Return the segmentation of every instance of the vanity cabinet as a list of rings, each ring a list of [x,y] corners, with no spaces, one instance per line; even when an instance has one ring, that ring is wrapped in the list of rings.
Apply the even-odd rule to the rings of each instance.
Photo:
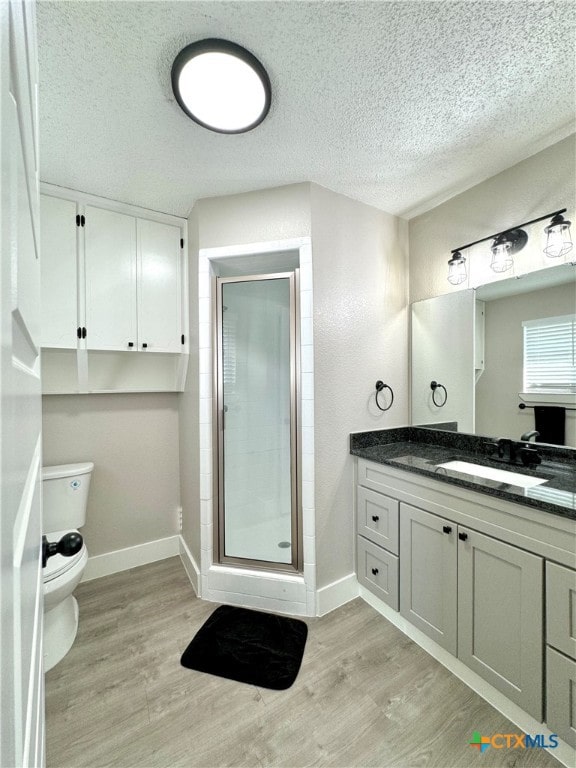
[[[400,611],[410,622],[537,719],[542,720],[542,613],[543,559],[438,516],[402,503],[400,507]]]
[[[185,220],[65,190],[43,189],[41,197],[42,285],[43,305],[42,320],[43,376],[48,393],[107,391],[170,391],[183,389],[188,350],[187,331],[188,317],[186,267],[184,255]]]
[[[546,617],[547,711],[547,722],[550,728],[569,744],[576,748],[576,571],[548,561],[546,569]]]
[[[356,508],[357,570],[359,584],[386,605],[372,602],[393,623],[446,663],[446,651],[487,683],[507,701],[516,705],[570,744],[576,746],[576,526],[574,520],[439,481],[419,474],[360,458],[357,463]],[[392,562],[398,576],[399,602],[381,596],[377,579],[381,572],[376,557]],[[397,540],[389,519],[399,523]],[[367,591],[360,591],[370,601]]]

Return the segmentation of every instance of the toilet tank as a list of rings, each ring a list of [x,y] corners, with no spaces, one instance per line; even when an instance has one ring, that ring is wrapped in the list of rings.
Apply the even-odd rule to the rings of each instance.
[[[91,475],[94,465],[91,461],[80,463],[52,466],[46,466],[42,468],[43,502],[43,529],[44,533],[80,528],[86,523],[86,511]]]

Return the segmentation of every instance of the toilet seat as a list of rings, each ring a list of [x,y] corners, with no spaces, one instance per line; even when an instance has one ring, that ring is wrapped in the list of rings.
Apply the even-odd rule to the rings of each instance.
[[[70,570],[85,556],[86,547],[84,543],[82,547],[75,555],[68,557],[58,554],[54,555],[47,560],[47,564],[43,570],[43,582],[46,583],[55,579]],[[79,531],[67,529],[68,530],[52,532],[46,535],[49,542],[57,542],[65,535],[72,532],[79,533]]]

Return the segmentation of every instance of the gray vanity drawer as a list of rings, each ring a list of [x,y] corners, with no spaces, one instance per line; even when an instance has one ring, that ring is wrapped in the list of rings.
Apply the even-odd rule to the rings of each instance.
[[[546,629],[547,633],[546,642],[568,656],[576,660],[576,571],[547,561],[546,566]]]
[[[399,553],[399,502],[389,497],[358,485],[357,490],[357,532],[371,541],[383,547],[395,555]]]
[[[576,662],[569,658],[548,647],[546,660],[547,664],[547,711],[546,720],[548,727],[570,745],[576,749]]]
[[[359,582],[392,608],[398,611],[399,603],[399,558],[362,537],[357,536],[357,576]]]

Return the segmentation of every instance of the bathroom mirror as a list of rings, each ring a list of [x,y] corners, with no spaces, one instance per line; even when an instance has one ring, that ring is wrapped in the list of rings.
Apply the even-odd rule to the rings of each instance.
[[[519,439],[522,434],[534,429],[534,402],[526,399],[526,409],[519,408],[523,386],[523,321],[574,314],[576,310],[576,265],[569,263],[491,283],[477,288],[458,291],[413,303],[411,309],[411,324],[412,424],[417,425],[457,422],[459,431],[481,435]],[[565,425],[565,446],[576,447],[576,410],[567,410]],[[433,381],[444,386],[445,390],[430,388]],[[576,402],[556,404],[576,409]]]

